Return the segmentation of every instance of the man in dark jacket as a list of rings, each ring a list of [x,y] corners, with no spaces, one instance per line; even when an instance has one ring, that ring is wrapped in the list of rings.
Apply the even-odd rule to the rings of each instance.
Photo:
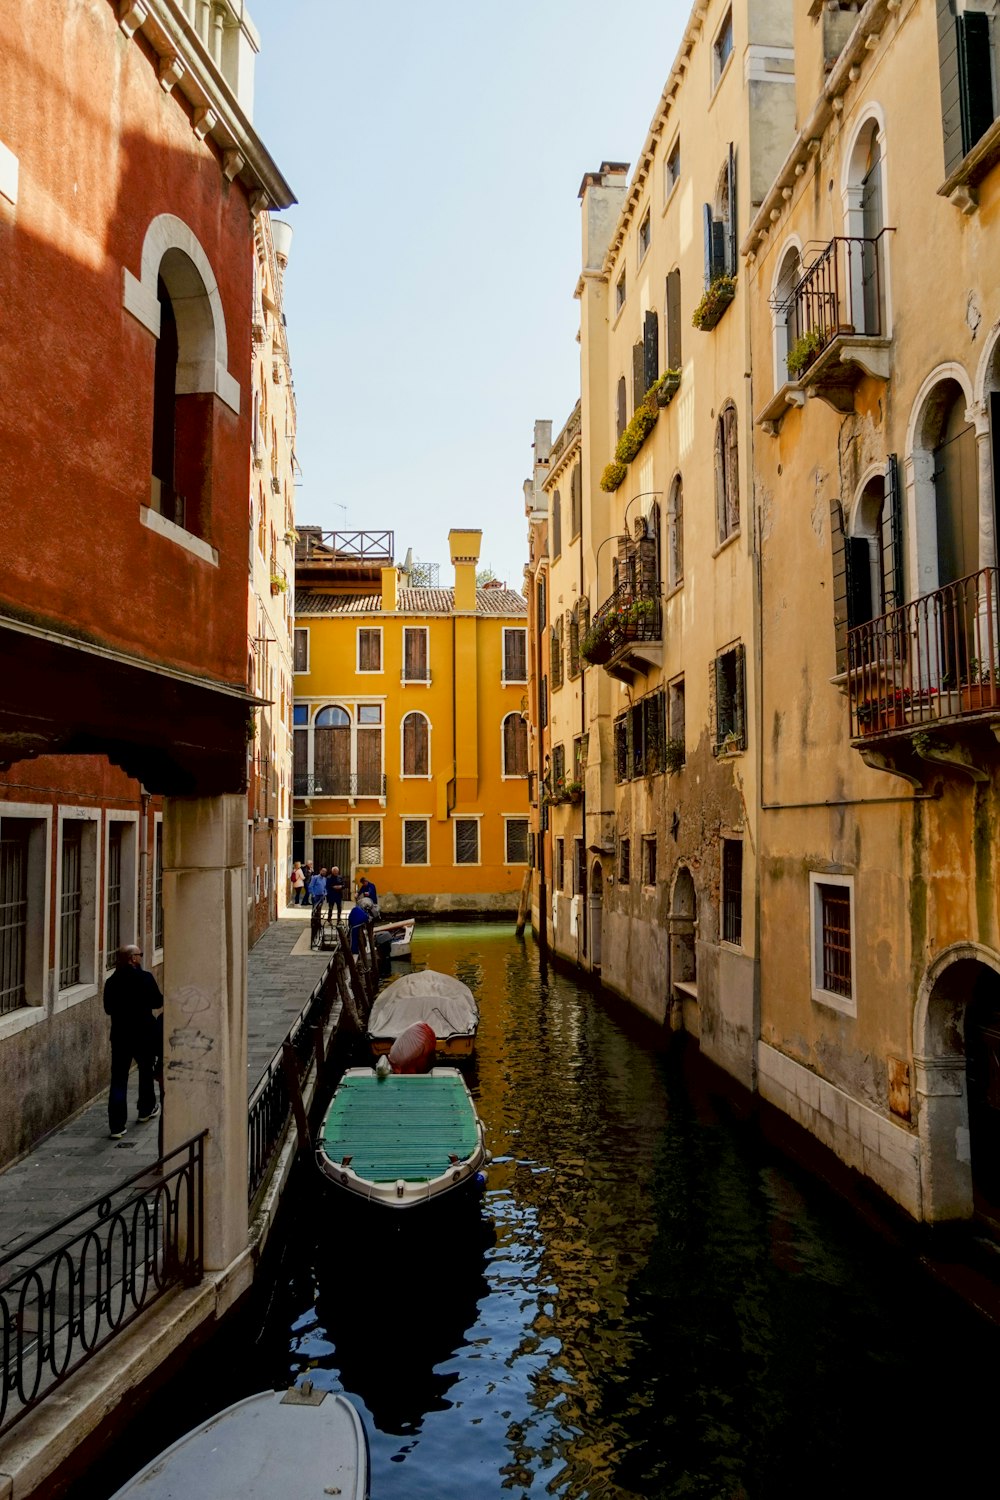
[[[158,1114],[154,1088],[154,1072],[157,1048],[157,1025],[153,1013],[163,1010],[163,998],[153,975],[142,968],[142,952],[136,945],[129,945],[118,950],[115,969],[105,983],[103,997],[104,1010],[111,1019],[111,1083],[108,1101],[109,1132],[111,1139],[120,1139],[126,1134],[128,1081],[133,1059],[139,1070],[138,1121],[143,1124]]]

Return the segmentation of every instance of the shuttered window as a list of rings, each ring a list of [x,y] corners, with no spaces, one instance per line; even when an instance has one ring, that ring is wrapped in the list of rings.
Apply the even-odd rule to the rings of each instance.
[[[428,852],[428,821],[421,819],[403,819],[403,864],[425,864],[429,863]]]
[[[745,647],[738,645],[718,655],[714,661],[715,745],[717,751],[723,747],[742,750],[746,750],[745,671]]]
[[[563,620],[561,617],[550,629],[550,678],[553,691],[561,688],[563,680]]]
[[[114,963],[117,950],[121,942],[122,859],[124,826],[120,821],[109,822],[108,831],[106,886],[106,960],[108,968]]]
[[[722,275],[736,276],[738,267],[737,195],[736,158],[734,147],[730,142],[726,163],[722,171],[716,205],[704,204],[703,215],[705,283],[709,285]]]
[[[621,437],[627,424],[627,405],[625,376],[620,376],[616,391],[616,413],[615,417],[616,427],[616,439]]]
[[[304,628],[295,628],[294,633],[294,672],[299,673],[305,673],[309,671],[309,630]]]
[[[738,530],[740,525],[740,514],[737,413],[733,403],[727,403],[717,420],[715,451],[715,480],[718,538],[720,543],[726,540]]]
[[[619,840],[619,883],[623,885],[629,884],[631,875],[630,860],[630,838],[624,837]]]
[[[632,355],[632,409],[634,414],[638,409],[648,388],[645,382],[644,343],[640,341],[633,346]]]
[[[457,864],[479,864],[479,823],[477,819],[455,819],[455,862]]]
[[[528,775],[528,745],[527,726],[520,714],[512,713],[505,717],[503,724],[503,776],[508,777],[521,777]]]
[[[403,719],[403,776],[429,776],[429,724],[427,718],[420,712],[411,712]]]
[[[568,674],[571,679],[578,677],[581,669],[579,646],[580,646],[580,631],[577,605],[573,612],[568,612],[566,616],[566,630],[568,646]]]
[[[59,989],[64,990],[78,984],[81,978],[82,867],[82,830],[79,824],[67,822],[63,825],[60,894],[60,956]]]
[[[426,682],[430,680],[428,661],[428,627],[405,627],[403,634],[403,679],[407,682]]]
[[[526,629],[521,627],[504,628],[503,639],[503,683],[525,683],[527,679],[527,658]],[[540,604],[540,614],[539,625],[544,624],[544,606]],[[539,582],[540,592],[542,587]]]
[[[967,10],[956,16],[951,0],[938,0],[937,9],[945,175],[950,176],[991,126],[995,117],[989,16],[985,12]]]
[[[681,305],[681,274],[679,268],[675,268],[666,277],[666,361],[668,370],[680,370],[682,362]]]
[[[580,535],[582,528],[582,486],[581,467],[578,462],[574,467],[571,474],[570,531],[570,539],[572,540]]]
[[[382,638],[381,629],[367,628],[359,628],[358,633],[358,672],[381,672]]]
[[[551,507],[551,556],[555,561],[561,554],[562,543],[561,534],[562,527],[561,518],[561,498],[560,491],[556,490],[552,496]]]
[[[659,343],[658,316],[655,310],[650,309],[644,314],[643,333],[643,397],[657,379],[659,374]]]
[[[551,774],[553,787],[565,780],[565,749],[561,743],[553,747],[551,755]]]

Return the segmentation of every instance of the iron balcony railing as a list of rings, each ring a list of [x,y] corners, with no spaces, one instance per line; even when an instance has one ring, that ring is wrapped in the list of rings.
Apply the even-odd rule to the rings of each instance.
[[[1000,709],[1000,631],[997,613],[997,568],[986,568],[851,629],[848,634],[848,679],[852,737],[860,738]]]
[[[386,797],[387,778],[384,774],[371,772],[345,773],[335,771],[330,773],[298,774],[293,775],[293,795],[297,797],[325,796],[330,797]]]
[[[876,237],[838,236],[829,241],[806,268],[789,296],[778,309],[786,315],[789,351],[804,338],[811,339],[811,364],[838,335],[885,337],[887,324],[885,305],[885,236],[892,231],[886,227]]]
[[[201,1279],[203,1259],[203,1150],[207,1132],[203,1132],[0,1259],[0,1432],[11,1427],[174,1285],[191,1285]]]
[[[620,585],[595,613],[581,643],[580,654],[590,663],[603,664],[618,656],[633,642],[659,642],[662,638],[662,615],[659,595],[653,590],[627,582]]]
[[[343,561],[350,561],[391,564],[394,557],[394,532],[390,530],[322,531],[318,533],[310,531],[302,535],[296,549],[297,555],[301,559],[311,556],[333,558]]]

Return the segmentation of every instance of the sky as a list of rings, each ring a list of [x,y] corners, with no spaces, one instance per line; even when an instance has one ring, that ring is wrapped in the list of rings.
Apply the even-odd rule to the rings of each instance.
[[[393,529],[397,562],[410,546],[417,561],[440,564],[442,586],[452,583],[447,536],[450,527],[482,527],[482,564],[519,590],[527,550],[522,485],[531,472],[533,421],[551,417],[555,436],[579,396],[578,304],[572,296],[580,270],[580,180],[605,159],[636,162],[688,18],[690,0],[668,0],[618,17],[597,0],[427,0],[420,6],[398,0],[252,0],[249,11],[262,37],[255,78],[255,128],[299,200],[284,216],[295,228],[284,295],[298,418],[297,522],[332,529]]]

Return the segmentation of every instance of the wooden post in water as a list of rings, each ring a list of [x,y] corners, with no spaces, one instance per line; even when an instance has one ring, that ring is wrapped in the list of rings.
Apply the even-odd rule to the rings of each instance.
[[[342,1006],[342,1021],[345,1017],[349,1027],[357,1034],[364,1032],[364,1026],[355,997],[348,982],[347,973],[347,965],[342,951],[335,962],[335,979]]]
[[[523,880],[518,909],[515,931],[515,935],[519,937],[523,935],[530,906],[531,869],[525,872]]]
[[[361,967],[348,942],[344,947],[344,955],[350,977],[350,988],[360,1016],[363,1029],[367,1022],[367,1018],[370,1007],[367,1003],[367,996],[361,977]]]
[[[287,1039],[282,1046],[282,1069],[284,1073],[295,1120],[300,1150],[308,1150],[310,1146],[310,1135],[301,1088],[301,1081],[298,1058],[294,1048]]]

